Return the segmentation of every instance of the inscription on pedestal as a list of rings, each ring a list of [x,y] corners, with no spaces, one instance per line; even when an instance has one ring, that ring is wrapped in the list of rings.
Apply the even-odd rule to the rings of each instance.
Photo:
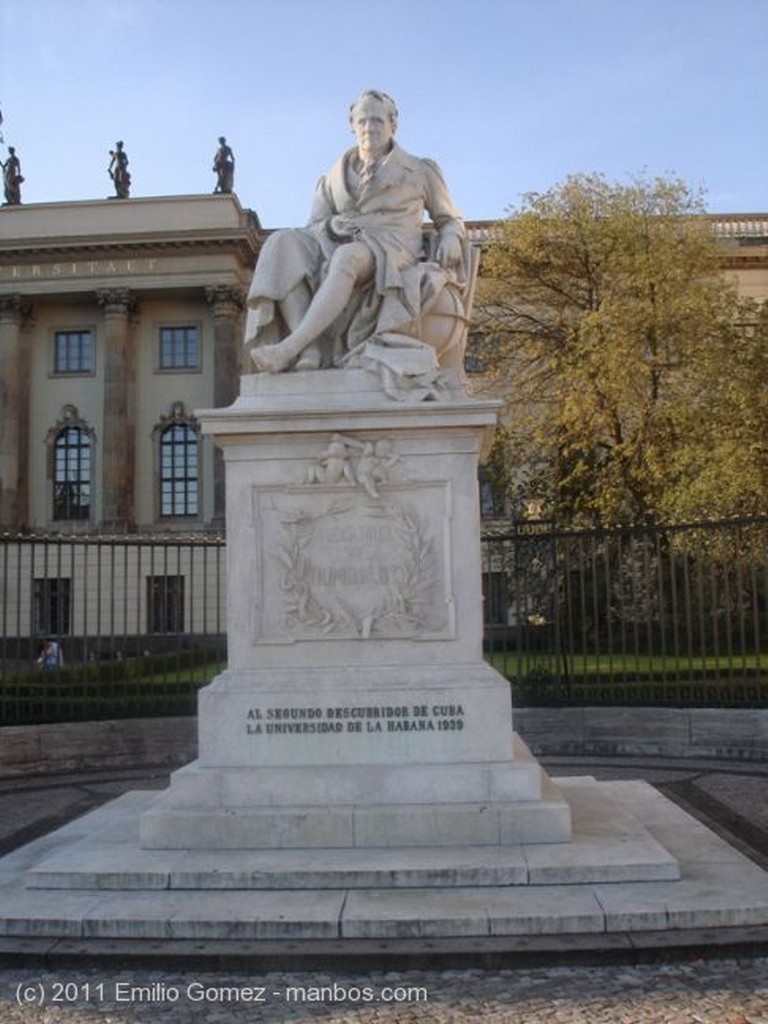
[[[251,675],[233,690],[226,689],[226,681],[201,692],[201,758],[206,765],[307,765],[407,763],[460,763],[504,760],[510,756],[511,708],[508,683],[494,679],[484,665],[475,671],[468,665],[465,672],[449,673],[445,685],[426,681],[428,671],[378,670],[370,680],[361,672],[359,680],[345,674],[334,680],[332,668],[318,674],[304,672],[305,687],[289,686],[283,677],[259,672],[261,687]]]
[[[362,734],[372,736],[396,733],[410,733],[461,732],[464,728],[464,707],[460,704],[402,704],[396,705],[341,706],[331,707],[310,706],[304,707],[252,706],[246,711],[245,734],[256,737],[287,736],[336,736],[343,733]]]
[[[449,512],[445,485],[381,485],[375,496],[358,488],[324,488],[316,483],[287,489],[259,488],[254,491],[254,516],[258,561],[254,633],[256,640],[452,637],[453,607],[446,550]]]

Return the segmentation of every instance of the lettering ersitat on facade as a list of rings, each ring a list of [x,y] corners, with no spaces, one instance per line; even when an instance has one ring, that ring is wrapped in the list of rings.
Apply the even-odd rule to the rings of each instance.
[[[17,264],[0,268],[0,275],[3,279],[14,280],[50,280],[62,277],[98,277],[110,275],[129,275],[156,272],[157,258],[134,259],[63,261],[51,263]]]

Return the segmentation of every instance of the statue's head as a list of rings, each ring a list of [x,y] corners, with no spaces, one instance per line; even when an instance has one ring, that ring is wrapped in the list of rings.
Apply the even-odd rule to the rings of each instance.
[[[396,132],[398,120],[398,111],[394,100],[386,93],[376,90],[369,89],[363,91],[351,105],[349,113],[349,123],[354,132],[355,115],[358,108],[366,101],[374,100],[380,103],[383,107],[386,115],[388,119],[392,135]]]
[[[219,144],[223,146],[224,145],[226,144],[226,139],[224,136],[220,136],[218,139]]]
[[[397,124],[397,109],[393,101],[387,94],[372,90],[365,90],[350,108],[349,123],[357,139],[359,154],[365,162],[378,159],[391,149]]]

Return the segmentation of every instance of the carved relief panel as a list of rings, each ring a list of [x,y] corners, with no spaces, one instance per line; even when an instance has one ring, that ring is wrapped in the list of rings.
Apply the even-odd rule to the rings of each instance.
[[[359,441],[335,433],[309,469],[304,481],[290,486],[257,486],[252,490],[256,575],[253,633],[255,641],[410,638],[431,640],[454,637],[454,615],[449,556],[451,493],[449,482],[418,483],[392,480],[399,458],[389,441]]]

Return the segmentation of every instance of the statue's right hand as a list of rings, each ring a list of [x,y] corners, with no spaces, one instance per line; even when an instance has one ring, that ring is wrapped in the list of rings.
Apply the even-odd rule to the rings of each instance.
[[[328,218],[325,224],[325,230],[331,240],[337,242],[343,243],[353,239],[357,231],[357,227],[352,218],[338,214]]]
[[[448,270],[453,270],[461,264],[462,258],[462,250],[460,240],[453,235],[448,235],[441,238],[438,244],[436,255],[438,263],[444,268]]]

